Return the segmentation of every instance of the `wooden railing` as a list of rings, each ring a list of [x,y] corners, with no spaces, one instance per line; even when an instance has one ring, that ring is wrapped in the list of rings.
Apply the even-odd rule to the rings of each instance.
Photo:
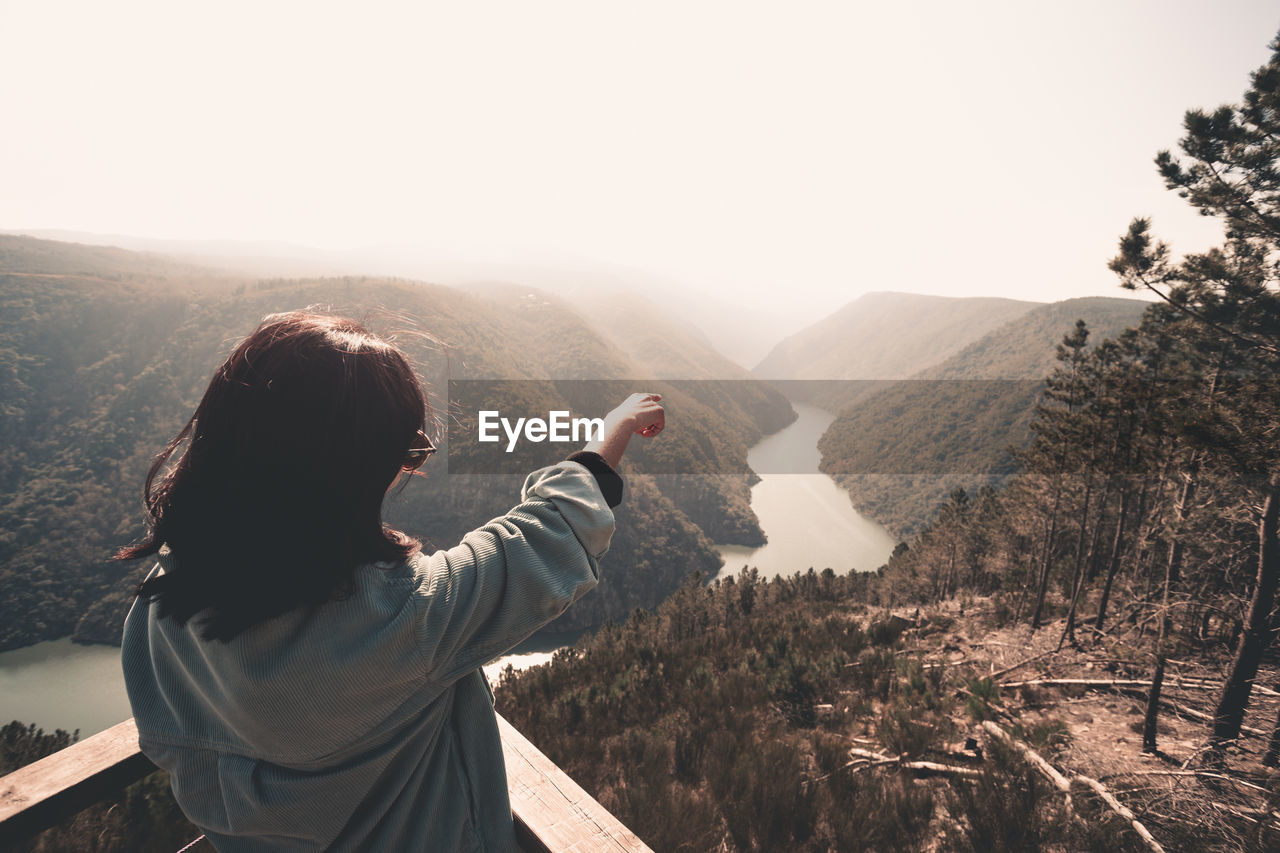
[[[156,769],[139,750],[136,725],[131,719],[0,778],[0,848],[6,848],[23,839],[65,821],[87,807],[107,798]],[[519,843],[527,853],[584,853],[603,850],[612,853],[653,853],[647,846],[499,715],[499,724],[508,778],[509,792]]]

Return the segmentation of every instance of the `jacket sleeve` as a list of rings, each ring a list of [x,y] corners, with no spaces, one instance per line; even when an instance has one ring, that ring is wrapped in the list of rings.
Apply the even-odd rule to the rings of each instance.
[[[519,504],[504,515],[467,534],[458,546],[419,558],[415,567],[414,607],[416,639],[432,679],[447,684],[499,656],[560,615],[572,603],[599,583],[599,560],[608,549],[614,529],[614,517],[594,474],[578,462],[566,461],[533,472],[525,480]]]

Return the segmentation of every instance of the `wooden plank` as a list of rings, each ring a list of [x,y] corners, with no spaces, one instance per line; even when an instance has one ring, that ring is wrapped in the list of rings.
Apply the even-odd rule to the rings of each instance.
[[[155,771],[154,765],[139,751],[136,724],[130,719],[0,778],[0,846],[6,846],[69,819],[83,809],[119,793],[123,788]]]
[[[131,719],[0,778],[0,848],[6,848],[41,831],[64,822],[91,805],[111,797],[157,769],[139,750],[136,724]],[[589,851],[613,851],[617,853],[653,853],[650,849],[499,715],[510,797],[521,847],[529,853],[585,853]]]
[[[521,844],[527,850],[543,849],[557,853],[585,853],[599,851],[614,853],[652,853],[650,848],[499,715],[498,719],[505,759],[511,803],[521,835]]]

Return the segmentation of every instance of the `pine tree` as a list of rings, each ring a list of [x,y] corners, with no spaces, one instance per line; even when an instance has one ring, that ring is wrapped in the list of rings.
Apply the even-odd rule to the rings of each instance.
[[[1120,242],[1120,254],[1110,263],[1125,288],[1151,290],[1183,318],[1182,335],[1217,357],[1212,377],[1217,395],[1208,417],[1184,427],[1182,437],[1193,450],[1189,475],[1184,478],[1179,506],[1185,509],[1196,488],[1201,464],[1234,473],[1250,492],[1258,513],[1259,544],[1258,571],[1246,624],[1214,715],[1211,743],[1218,752],[1238,736],[1260,658],[1272,639],[1271,611],[1280,574],[1280,548],[1276,541],[1275,507],[1280,499],[1280,443],[1275,434],[1280,412],[1280,296],[1280,37],[1271,43],[1272,58],[1254,73],[1241,105],[1223,105],[1212,112],[1193,110],[1186,113],[1180,158],[1165,150],[1157,155],[1156,164],[1167,185],[1204,215],[1219,218],[1225,226],[1224,245],[1174,261],[1167,245],[1152,238],[1149,220],[1135,219]],[[1176,573],[1179,538],[1176,534],[1168,568]]]
[[[1045,530],[1036,599],[1031,625],[1033,631],[1040,627],[1049,579],[1057,542],[1058,525],[1068,469],[1070,451],[1076,431],[1074,417],[1083,395],[1082,376],[1088,332],[1085,322],[1080,319],[1058,347],[1056,357],[1060,364],[1047,379],[1042,402],[1036,406],[1037,419],[1032,425],[1035,439],[1030,450],[1022,459],[1028,469],[1046,475],[1050,482],[1051,495]]]

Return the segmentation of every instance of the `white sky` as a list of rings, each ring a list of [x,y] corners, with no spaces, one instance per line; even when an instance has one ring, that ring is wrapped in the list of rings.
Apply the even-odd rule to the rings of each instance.
[[[834,307],[864,291],[884,289],[1051,300],[1086,294],[1123,295],[1104,266],[1132,215],[1153,215],[1158,232],[1181,250],[1205,247],[1218,232],[1162,186],[1151,160],[1158,149],[1176,146],[1184,110],[1238,100],[1280,26],[1280,8],[1273,2],[854,3],[850,2],[517,2],[379,3],[0,0],[0,229],[58,228],[154,237],[284,240],[327,249],[402,243],[479,261],[578,259],[634,267],[763,308],[802,300]]]

